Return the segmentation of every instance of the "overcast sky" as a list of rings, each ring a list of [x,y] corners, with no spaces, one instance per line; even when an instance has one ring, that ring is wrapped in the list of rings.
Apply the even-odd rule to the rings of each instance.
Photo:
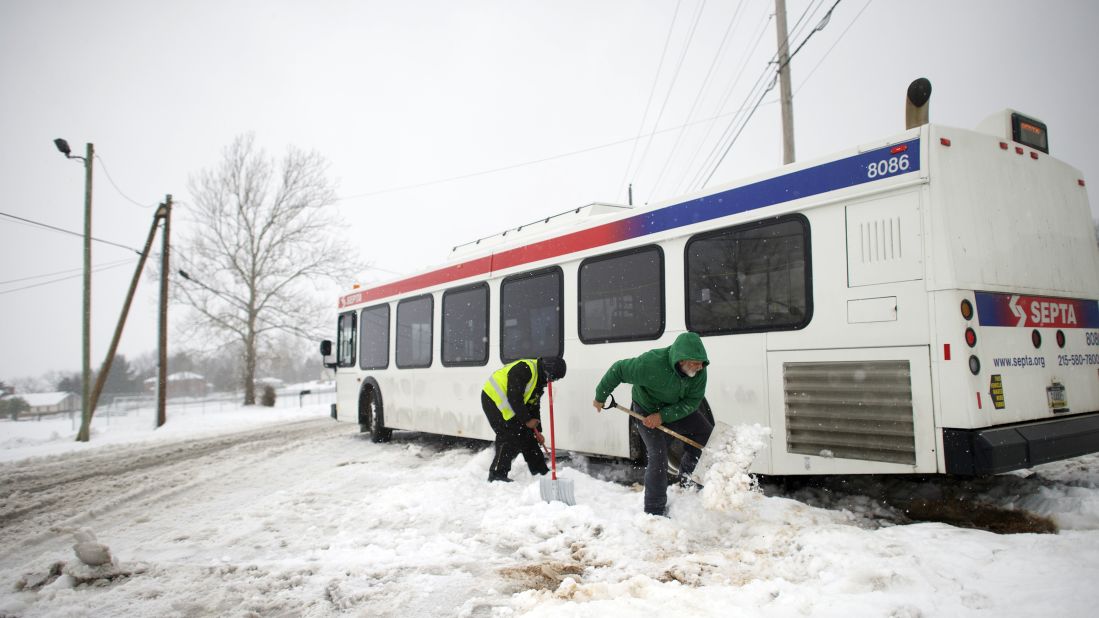
[[[255,132],[257,143],[278,155],[290,144],[327,156],[342,199],[335,205],[364,257],[377,267],[358,280],[365,284],[441,263],[451,246],[591,202],[626,202],[626,182],[633,182],[635,202],[663,200],[693,189],[712,172],[711,186],[781,166],[777,89],[766,95],[720,167],[707,160],[722,133],[739,126],[738,108],[754,105],[752,90],[776,48],[772,1],[764,0],[554,0],[366,2],[193,1],[189,2],[0,0],[0,376],[2,380],[80,367],[82,241],[79,237],[14,221],[10,215],[82,232],[84,176],[80,161],[65,161],[51,141],[63,136],[80,155],[87,141],[96,146],[93,237],[140,249],[157,203],[171,193],[178,204],[172,237],[186,234],[187,178],[218,162],[223,148],[240,133]],[[931,121],[970,129],[994,111],[1010,106],[1048,123],[1052,154],[1079,168],[1094,187],[1099,180],[1099,123],[1090,114],[1098,99],[1094,63],[1099,56],[1099,3],[1084,0],[1052,2],[841,0],[826,26],[809,39],[792,63],[797,159],[807,160],[903,131],[905,88],[917,76],[932,80]],[[93,366],[102,362],[136,259],[134,251],[96,242],[93,288]],[[131,356],[156,348],[155,283],[144,280],[120,351]],[[797,46],[818,23],[835,0],[787,0],[792,42]],[[191,343],[175,336],[173,347]]]

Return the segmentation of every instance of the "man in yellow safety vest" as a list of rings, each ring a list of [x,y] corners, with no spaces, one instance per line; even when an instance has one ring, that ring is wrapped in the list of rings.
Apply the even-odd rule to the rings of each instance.
[[[547,474],[548,468],[544,456],[538,446],[545,442],[538,430],[540,419],[540,400],[546,383],[564,378],[567,366],[563,358],[544,357],[535,359],[520,359],[510,363],[493,373],[484,385],[481,398],[483,410],[489,423],[496,435],[494,457],[490,467],[488,480],[510,482],[509,475],[513,461],[517,455],[522,454],[532,475]]]

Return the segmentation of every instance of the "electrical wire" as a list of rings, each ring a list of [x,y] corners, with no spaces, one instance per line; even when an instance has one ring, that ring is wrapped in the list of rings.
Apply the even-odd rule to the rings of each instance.
[[[667,33],[661,55],[653,81],[637,135],[634,139],[627,165],[624,171],[622,179],[619,185],[625,187],[628,178],[632,167],[638,143],[643,135],[651,105],[663,66],[678,15],[682,0],[678,0],[675,11]]]
[[[743,0],[741,0],[737,5],[727,25],[722,38],[716,50],[706,73],[695,96],[686,118],[687,124],[693,120],[709,84],[736,23],[744,6]],[[650,196],[657,193],[670,165],[679,149],[686,131],[685,125],[678,133],[675,141],[653,185]]]
[[[4,295],[16,292],[39,287],[81,277],[82,273],[66,276],[51,280],[12,289],[0,291],[0,295]],[[96,273],[112,269],[132,263],[137,260],[134,258],[130,258],[123,262],[101,265],[93,268],[91,272]]]
[[[873,0],[868,0],[852,21],[848,25],[836,40],[809,72],[799,86],[795,90],[795,95],[802,89],[820,66],[854,25],[870,5]]]
[[[6,217],[22,223],[33,225],[36,227],[72,235],[84,238],[84,234],[63,228],[59,228],[53,225],[39,221],[34,221],[15,216],[6,212],[0,212],[0,217]],[[102,239],[97,239],[96,236],[91,236],[91,240],[101,243],[118,247],[127,251],[131,251],[141,256],[141,251],[134,249],[134,247],[109,241],[105,241]]]
[[[83,268],[79,267],[65,270],[18,278],[4,281],[0,281],[0,285],[4,285],[48,277],[52,277],[57,275],[66,274],[77,272],[82,272]],[[123,259],[93,266],[96,268],[109,265],[113,266],[118,264],[132,262],[133,258],[123,258]]]
[[[752,106],[750,102],[762,96],[774,86],[774,80],[762,92],[758,90],[766,85],[769,74],[773,71],[772,65],[776,65],[779,57],[779,50],[778,46],[740,105],[735,114],[711,148],[710,152],[703,160],[691,182],[687,186],[686,191],[701,189],[709,179],[704,180],[705,170],[711,167],[713,161],[724,156],[720,154],[723,143],[740,135],[744,125],[758,107],[759,103]],[[815,14],[825,0],[816,0],[809,4],[794,23],[793,27],[787,29],[787,35],[783,42],[783,46],[789,47],[789,41],[801,32],[808,15]],[[767,22],[761,32],[752,51],[753,54],[774,15],[769,13]],[[724,109],[732,92],[731,86],[719,109]],[[686,170],[692,169],[698,154],[697,150]],[[701,141],[699,147],[699,151],[705,142]],[[752,110],[745,114],[750,105]],[[739,82],[740,73],[735,81]],[[736,129],[739,124],[741,129]]]
[[[622,145],[634,141],[636,137],[630,137],[611,142],[586,148],[505,166],[449,177],[355,194],[336,197],[334,201],[345,201],[360,198],[427,187],[510,170],[595,151]],[[701,119],[692,123],[670,127],[652,132],[657,135],[678,130],[682,128],[713,121],[732,114],[727,114]]]
[[[100,163],[101,167],[109,182],[122,197],[139,207],[146,209],[156,207],[158,203],[148,204],[143,204],[132,199],[121,190],[110,175],[104,160],[96,153],[95,157]]]
[[[651,148],[653,138],[655,131],[659,126],[672,94],[673,93],[685,59],[691,47],[697,27],[705,6],[705,0],[700,3],[696,13],[695,18],[691,26],[686,43],[681,54],[671,81],[669,85],[659,112],[653,126],[654,132],[650,133],[644,150],[636,168],[638,174],[643,169],[645,160]]]
[[[0,215],[19,222],[83,238],[84,234],[76,232],[55,226],[21,217],[0,211]],[[91,236],[91,240],[131,251],[140,255],[141,251],[134,248],[110,241]]]
[[[762,102],[764,97],[774,86],[778,76],[778,71],[785,67],[801,50],[812,36],[827,26],[834,10],[842,0],[836,0],[832,6],[818,24],[801,42],[794,51],[787,58],[786,62],[775,70],[774,77],[768,86],[761,94],[749,113],[745,117],[740,126],[720,157],[702,183],[699,188],[704,187],[710,180],[734,145],[755,112]]]
[[[774,15],[768,12],[763,13],[764,21],[758,29],[758,33],[750,45],[750,50],[746,48],[741,57],[746,58],[745,62],[740,65],[740,69],[725,89],[716,108],[719,111],[725,108],[732,94],[748,66],[747,61],[755,52],[761,42]],[[695,162],[706,143],[706,137],[712,132],[714,124],[722,115],[711,117],[695,150],[681,174],[676,186],[679,194],[685,192],[684,187],[687,175],[691,169],[695,169]],[[739,112],[739,108],[737,111],[724,114],[725,117]]]

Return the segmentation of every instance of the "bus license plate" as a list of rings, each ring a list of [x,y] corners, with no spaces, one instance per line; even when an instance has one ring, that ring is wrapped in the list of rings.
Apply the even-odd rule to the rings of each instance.
[[[1049,405],[1053,413],[1062,413],[1068,411],[1064,385],[1059,383],[1055,383],[1047,388],[1047,394]]]

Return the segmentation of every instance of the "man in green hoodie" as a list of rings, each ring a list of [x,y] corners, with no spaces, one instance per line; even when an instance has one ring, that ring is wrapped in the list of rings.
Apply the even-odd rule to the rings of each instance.
[[[646,447],[647,461],[645,480],[644,511],[654,515],[667,516],[667,453],[669,436],[657,429],[661,424],[705,446],[714,426],[698,409],[704,396],[707,381],[706,368],[709,362],[701,338],[694,332],[686,332],[679,335],[671,346],[650,350],[637,357],[618,361],[612,364],[596,387],[593,406],[602,411],[606,400],[620,383],[632,384],[632,409],[645,416],[644,422],[631,417]],[[680,482],[686,483],[701,454],[697,448],[686,446],[680,469]]]

